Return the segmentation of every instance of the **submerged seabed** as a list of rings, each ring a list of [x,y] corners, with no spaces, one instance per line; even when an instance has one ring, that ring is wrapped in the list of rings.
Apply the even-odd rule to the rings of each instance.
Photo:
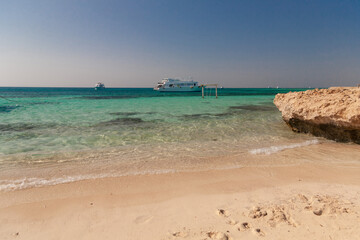
[[[280,113],[272,103],[275,94],[279,92],[298,91],[303,89],[219,89],[219,99],[214,98],[214,90],[207,90],[204,100],[199,93],[161,93],[148,89],[107,89],[99,92],[92,89],[58,88],[0,88],[0,176],[0,190],[13,189],[72,181],[90,178],[139,174],[232,167],[236,165],[232,160],[223,160],[229,156],[243,156],[254,154],[269,154],[293,147],[304,147],[319,143],[319,139],[306,135],[292,133],[283,122]]]

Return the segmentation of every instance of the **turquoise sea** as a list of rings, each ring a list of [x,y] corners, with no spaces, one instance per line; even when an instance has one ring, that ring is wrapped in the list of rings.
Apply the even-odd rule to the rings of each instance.
[[[236,167],[241,163],[223,159],[233,156],[245,156],[249,154],[267,154],[285,147],[316,143],[316,138],[306,135],[292,133],[281,118],[281,114],[273,104],[274,94],[292,91],[301,91],[305,89],[219,89],[219,99],[215,98],[213,89],[206,89],[205,98],[201,98],[201,93],[160,93],[148,88],[116,88],[97,91],[91,88],[0,88],[0,190],[10,190],[92,178],[138,174],[154,174],[166,172],[191,171],[206,169]]]

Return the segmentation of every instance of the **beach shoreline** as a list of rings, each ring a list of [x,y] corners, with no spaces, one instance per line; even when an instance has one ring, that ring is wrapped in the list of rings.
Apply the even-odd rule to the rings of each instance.
[[[289,240],[360,240],[360,50],[360,5],[358,1],[183,1],[19,1],[1,1],[0,110],[0,240]]]
[[[239,239],[243,236],[247,239],[256,239],[260,237],[267,239],[280,239],[275,237],[302,239],[317,237],[324,239],[339,239],[356,238],[356,230],[360,225],[359,197],[360,193],[360,161],[355,157],[352,162],[347,161],[345,165],[340,161],[329,164],[304,161],[298,164],[278,166],[247,166],[241,168],[196,172],[171,173],[152,175],[143,175],[87,180],[63,184],[5,192],[0,192],[0,221],[1,225],[0,232],[1,239],[137,239]],[[298,148],[267,156],[273,159],[281,155],[299,152]],[[266,212],[266,216],[250,217],[252,213],[260,215]],[[314,212],[322,210],[320,216]],[[336,226],[338,231],[332,230]]]

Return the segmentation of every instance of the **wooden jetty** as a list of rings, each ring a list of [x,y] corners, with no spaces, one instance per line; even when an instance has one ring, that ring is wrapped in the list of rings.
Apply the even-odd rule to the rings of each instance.
[[[202,98],[204,98],[204,88],[210,86],[214,86],[215,88],[215,95],[217,99],[218,97],[218,93],[217,88],[218,90],[218,84],[204,84],[200,85],[202,88]]]

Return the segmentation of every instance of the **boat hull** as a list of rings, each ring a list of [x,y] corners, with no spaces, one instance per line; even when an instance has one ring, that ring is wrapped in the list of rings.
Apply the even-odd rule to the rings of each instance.
[[[154,88],[154,90],[161,92],[201,92],[201,87],[197,87],[189,88],[182,87],[182,88],[175,87],[173,88]]]

